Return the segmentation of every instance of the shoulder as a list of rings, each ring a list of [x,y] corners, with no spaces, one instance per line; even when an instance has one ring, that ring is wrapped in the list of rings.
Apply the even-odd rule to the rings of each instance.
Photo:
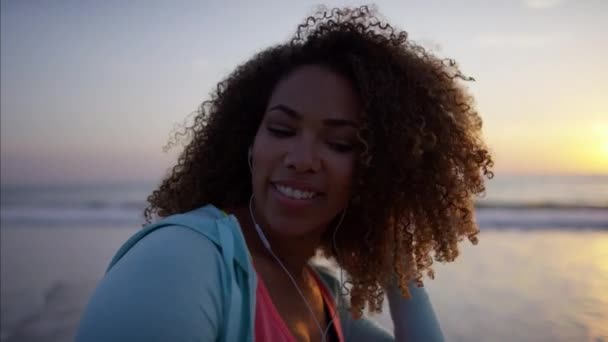
[[[208,205],[184,214],[171,215],[145,227],[125,242],[117,252],[110,264],[108,272],[112,270],[118,264],[124,264],[123,259],[128,255],[128,259],[133,260],[135,255],[152,258],[160,253],[170,257],[179,257],[193,250],[200,252],[212,252],[214,248],[210,242],[218,243],[215,220],[222,215],[220,211],[212,205]]]
[[[220,259],[221,255],[219,247],[203,234],[183,226],[171,225],[153,231],[138,239],[116,260],[108,271],[107,276],[119,272],[126,268],[140,276],[145,277],[153,276],[159,271],[176,273],[194,269],[192,265],[201,262],[206,264],[215,259]]]
[[[339,278],[339,270],[329,265],[316,263],[312,266],[326,286],[335,298],[340,321],[345,339],[348,341],[381,341],[383,342],[394,341],[393,335],[375,322],[367,318],[354,319],[351,315],[349,311],[348,297],[343,294],[348,291],[343,286],[344,279]]]
[[[340,292],[341,284],[338,278],[338,271],[330,266],[323,263],[313,262],[311,265],[311,267],[317,274],[329,291],[334,297],[340,296]]]
[[[117,340],[142,339],[154,341],[167,340],[178,340],[182,337],[205,339],[218,333],[220,319],[223,314],[222,276],[225,270],[219,248],[203,234],[183,226],[169,225],[150,232],[132,241],[130,245],[113,264],[99,284],[89,303],[81,321],[78,340]]]

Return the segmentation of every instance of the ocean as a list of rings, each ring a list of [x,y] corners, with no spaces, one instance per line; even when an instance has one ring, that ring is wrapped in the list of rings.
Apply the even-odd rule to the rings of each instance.
[[[540,176],[500,176],[488,181],[486,194],[477,203],[476,218],[481,230],[479,246],[463,241],[459,258],[453,263],[436,265],[436,279],[425,282],[447,341],[608,341],[608,175],[588,176]],[[129,184],[115,184],[2,186],[0,209],[1,278],[0,297],[0,341],[68,341],[72,339],[82,309],[113,254],[128,237],[141,227],[146,198],[156,184]],[[387,311],[371,317],[390,330],[392,323]]]

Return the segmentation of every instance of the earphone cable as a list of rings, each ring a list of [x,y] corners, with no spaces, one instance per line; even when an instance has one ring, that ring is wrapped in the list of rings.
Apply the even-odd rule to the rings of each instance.
[[[253,214],[252,205],[254,196],[252,193],[249,203],[249,208],[252,221],[258,234],[264,245],[288,276],[292,282],[298,292],[302,298],[317,326],[322,337],[322,341],[326,341],[326,335],[329,330],[326,330],[324,334],[324,332],[310,305],[291,274],[272,250],[268,241],[265,237],[262,230],[257,223]],[[328,327],[333,323],[333,318]]]

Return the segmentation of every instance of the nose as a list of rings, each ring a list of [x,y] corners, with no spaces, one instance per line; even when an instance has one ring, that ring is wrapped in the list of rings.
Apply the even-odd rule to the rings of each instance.
[[[321,165],[321,161],[317,152],[315,144],[313,141],[307,142],[302,140],[294,143],[286,154],[284,162],[287,167],[299,173],[310,172],[319,172]]]

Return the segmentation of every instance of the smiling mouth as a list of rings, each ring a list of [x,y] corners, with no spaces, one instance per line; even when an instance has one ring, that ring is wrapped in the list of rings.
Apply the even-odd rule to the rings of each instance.
[[[283,195],[291,199],[300,200],[309,200],[319,196],[320,193],[302,190],[292,188],[284,185],[273,183],[274,188]]]

